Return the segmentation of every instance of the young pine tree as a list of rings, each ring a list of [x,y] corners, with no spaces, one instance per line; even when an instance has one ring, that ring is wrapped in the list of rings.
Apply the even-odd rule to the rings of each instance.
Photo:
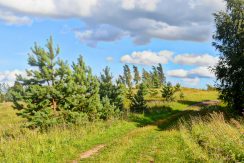
[[[162,92],[162,97],[166,100],[164,101],[170,102],[175,100],[175,93],[179,91],[180,91],[180,85],[177,84],[176,86],[171,86],[173,85],[169,82],[165,85],[164,85],[161,92]]]
[[[100,97],[101,99],[106,98],[110,101],[111,105],[114,105],[117,109],[122,110],[123,108],[123,102],[125,97],[124,88],[121,86],[124,84],[120,83],[114,84],[112,80],[113,78],[112,73],[111,75],[109,67],[106,67],[101,75],[100,80],[100,87],[99,91]],[[107,102],[107,99],[106,100]]]
[[[87,114],[88,118],[92,121],[96,119],[100,118],[101,113],[103,108],[100,100],[99,91],[99,82],[95,75],[93,76],[91,68],[87,66],[86,65],[84,61],[82,56],[81,56],[77,59],[77,63],[74,62],[72,65],[72,70],[73,68],[71,80],[68,83],[67,88],[69,92],[64,92],[65,95],[69,95],[67,97],[67,106],[68,106],[70,110]]]
[[[59,106],[59,102],[61,93],[59,89],[60,84],[60,80],[67,76],[66,71],[66,69],[62,69],[58,61],[57,57],[60,50],[58,46],[56,49],[53,46],[53,41],[51,36],[46,45],[47,50],[41,47],[36,44],[32,49],[32,54],[29,55],[28,63],[34,69],[26,71],[28,78],[24,78],[21,76],[17,76],[17,83],[21,84],[23,89],[13,95],[17,95],[13,98],[16,100],[21,100],[21,102],[14,100],[15,108],[21,110],[20,115],[25,118],[30,122],[29,125],[31,127],[41,126],[42,127],[46,127],[57,123],[58,116],[61,109]],[[57,72],[62,72],[62,75],[61,75]],[[21,94],[23,96],[18,96]]]
[[[145,112],[147,109],[146,101],[145,101],[144,97],[146,93],[146,88],[144,84],[140,84],[139,87],[139,88],[136,94],[132,97],[131,102],[131,106],[130,108],[132,112]]]

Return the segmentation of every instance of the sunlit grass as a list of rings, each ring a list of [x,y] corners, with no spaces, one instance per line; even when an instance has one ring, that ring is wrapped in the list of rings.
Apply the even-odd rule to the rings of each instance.
[[[175,102],[167,103],[163,101],[159,94],[153,97],[147,97],[148,105],[151,109],[150,111],[132,116],[129,119],[89,123],[78,126],[65,127],[61,126],[54,128],[47,132],[41,132],[20,127],[25,121],[21,118],[16,116],[16,111],[12,109],[11,103],[0,104],[0,113],[1,117],[0,122],[0,162],[62,162],[69,162],[78,158],[81,153],[99,144],[106,144],[105,148],[92,157],[81,161],[83,162],[147,162],[151,161],[158,162],[223,162],[227,161],[232,162],[243,161],[243,155],[244,151],[243,146],[244,133],[243,120],[226,120],[221,113],[219,114],[213,112],[211,116],[203,117],[209,111],[218,110],[222,107],[213,107],[199,111],[199,107],[187,107],[195,103],[207,100],[216,100],[218,95],[216,91],[209,91],[190,89],[182,89],[185,95],[185,99],[179,99],[177,94]],[[183,117],[187,117],[184,121],[183,120],[177,128],[177,120]],[[174,125],[169,124],[174,123]]]

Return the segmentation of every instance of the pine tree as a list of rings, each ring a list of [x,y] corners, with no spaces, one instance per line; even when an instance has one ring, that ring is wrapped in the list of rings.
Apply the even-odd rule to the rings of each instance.
[[[118,83],[122,84],[126,86],[126,84],[125,79],[123,75],[119,75],[119,79],[118,77],[117,82]]]
[[[99,95],[99,83],[97,78],[93,76],[90,68],[85,65],[82,57],[79,57],[77,63],[73,63],[72,68],[65,62],[61,59],[57,59],[59,52],[59,48],[54,49],[52,38],[50,38],[45,49],[35,44],[34,48],[32,48],[32,54],[28,56],[29,65],[33,67],[31,70],[27,70],[28,78],[23,78],[22,76],[18,76],[12,91],[14,107],[22,111],[18,114],[28,120],[28,126],[34,128],[39,127],[44,129],[59,123],[77,123],[87,119],[94,120],[101,117],[104,108],[101,103]]]
[[[147,109],[146,101],[145,101],[144,97],[146,93],[146,88],[144,84],[140,84],[139,89],[136,94],[132,97],[131,106],[130,108],[132,112],[145,112]]]
[[[143,68],[142,73],[142,81],[144,85],[148,88],[151,88],[152,86],[151,76],[150,73]]]
[[[110,101],[111,105],[113,105],[120,110],[124,109],[123,108],[123,103],[125,96],[123,85],[122,83],[113,84],[112,80],[113,78],[112,73],[111,75],[109,67],[106,67],[101,75],[100,80],[100,92],[99,90],[100,97],[101,99],[106,98],[108,98]]]
[[[113,96],[113,91],[114,87],[113,89],[114,86],[112,82],[113,77],[111,73],[110,74],[110,70],[109,67],[106,67],[103,71],[103,73],[101,73],[100,78],[100,88],[99,93],[101,98],[105,97],[107,96],[110,100]]]
[[[34,69],[26,71],[28,78],[23,78],[22,76],[18,76],[17,83],[21,84],[24,89],[20,90],[19,95],[21,94],[23,96],[15,96],[14,99],[24,101],[25,105],[17,101],[14,101],[15,107],[22,111],[18,114],[23,117],[28,119],[30,127],[35,127],[37,126],[46,127],[57,123],[58,113],[60,111],[59,102],[60,93],[58,89],[57,89],[60,85],[60,80],[64,75],[60,76],[57,72],[63,70],[58,70],[62,67],[59,64],[57,57],[59,54],[60,49],[57,46],[56,50],[53,46],[53,41],[51,36],[46,45],[47,50],[35,44],[34,48],[32,48],[32,54],[29,55],[28,63]]]
[[[162,92],[162,96],[165,100],[166,101],[168,102],[176,100],[175,99],[175,93],[177,92],[181,92],[180,95],[181,97],[179,98],[184,97],[184,95],[181,91],[181,87],[180,84],[176,84],[176,86],[173,86],[169,81],[168,83],[164,85],[161,92]]]
[[[160,76],[159,75],[156,67],[154,65],[152,68],[153,71],[149,74],[151,74],[151,79],[153,83],[152,87],[155,88],[159,88],[161,84],[160,80]]]
[[[132,77],[130,69],[128,65],[124,65],[123,69],[124,67],[124,74],[125,82],[128,88],[132,88]]]
[[[158,64],[157,69],[159,79],[160,83],[160,86],[164,85],[166,80],[163,70],[162,64]]]
[[[110,99],[107,97],[103,97],[102,100],[103,107],[104,109],[102,113],[101,114],[101,119],[107,120],[112,119],[119,116],[120,112],[118,108],[113,104],[111,104]]]
[[[92,75],[92,71],[90,67],[86,66],[82,56],[80,56],[77,61],[77,63],[74,62],[72,65],[72,70],[73,68],[71,80],[67,82],[67,90],[63,93],[68,96],[65,98],[69,110],[86,113],[88,116],[89,120],[94,120],[99,118],[101,114],[103,108],[100,100],[99,91],[99,83],[98,79],[94,76]]]
[[[141,78],[140,74],[138,70],[138,67],[133,65],[134,74],[134,78],[135,86],[137,87],[141,80]]]

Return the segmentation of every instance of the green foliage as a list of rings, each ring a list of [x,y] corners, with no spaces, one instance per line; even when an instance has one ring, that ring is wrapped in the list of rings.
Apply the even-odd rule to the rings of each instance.
[[[113,119],[115,117],[119,117],[120,111],[113,103],[111,105],[110,99],[108,97],[104,97],[102,100],[103,108],[101,116],[102,119],[106,120]]]
[[[142,75],[142,81],[146,86],[148,88],[159,88],[165,84],[165,81],[166,79],[164,75],[163,69],[161,64],[158,64],[158,66],[152,66],[152,70],[153,71],[149,72],[144,69],[143,68]]]
[[[164,74],[162,64],[159,63],[157,67],[157,70],[160,83],[160,86],[164,85],[166,81],[166,78]]]
[[[126,88],[124,88],[124,86],[121,82],[117,82],[117,84],[113,84],[113,80],[112,82],[113,77],[110,71],[109,67],[106,67],[101,75],[100,80],[100,85],[99,94],[101,99],[106,98],[108,98],[110,101],[110,103],[120,110],[123,110],[124,107],[123,104],[126,94]]]
[[[33,69],[27,71],[28,78],[23,78],[22,76],[18,76],[17,80],[13,89],[13,93],[14,105],[16,109],[21,110],[20,115],[28,120],[28,127],[34,128],[37,127],[46,128],[61,123],[77,123],[83,120],[88,119],[92,121],[100,118],[103,111],[103,106],[100,101],[99,90],[99,83],[96,77],[92,75],[91,69],[85,65],[82,57],[78,57],[77,63],[72,63],[72,68],[65,62],[60,59],[56,59],[59,53],[59,48],[53,48],[53,42],[51,37],[46,45],[47,49],[39,47],[36,43],[32,51],[33,54],[29,56],[29,65],[33,67]]]
[[[124,71],[124,77],[125,83],[128,88],[132,88],[132,77],[130,67],[128,65],[124,65],[123,67]]]
[[[226,0],[227,8],[225,12],[222,11],[215,14],[216,31],[213,37],[216,41],[212,43],[220,53],[220,59],[217,65],[213,69],[217,78],[218,83],[217,87],[220,92],[220,98],[224,101],[230,106],[237,110],[241,115],[244,110],[244,63],[244,43],[243,45],[244,39],[244,11],[243,7],[244,5],[244,0]]]
[[[158,95],[158,90],[156,89],[151,89],[147,92],[149,92],[150,97],[154,97]]]
[[[142,81],[144,85],[148,88],[150,88],[152,86],[152,82],[150,73],[143,68],[142,73]]]
[[[146,86],[144,84],[140,84],[139,89],[136,94],[132,97],[131,102],[131,106],[130,108],[132,112],[143,112],[147,110],[147,107],[146,102],[144,97],[146,94]]]
[[[175,93],[181,91],[181,87],[180,84],[176,84],[176,86],[172,86],[172,85],[169,81],[167,84],[163,86],[162,91],[162,96],[165,100],[166,101],[168,102],[176,100],[175,99]],[[184,94],[180,94],[181,98],[184,98]]]
[[[139,67],[133,66],[134,74],[134,79],[135,85],[137,88],[141,80],[141,78],[138,68]]]
[[[154,88],[159,88],[161,84],[160,81],[159,75],[156,67],[154,65],[152,68],[153,71],[151,73],[151,78],[152,82],[153,82],[151,87]]]

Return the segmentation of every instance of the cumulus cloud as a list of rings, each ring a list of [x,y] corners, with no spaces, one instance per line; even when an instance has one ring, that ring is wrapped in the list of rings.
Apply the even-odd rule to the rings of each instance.
[[[173,56],[174,52],[166,50],[158,52],[146,51],[140,51],[134,52],[131,54],[127,54],[121,57],[121,62],[125,63],[129,63],[147,65],[153,65],[159,63],[165,64],[169,62],[167,61],[173,61],[173,63],[181,65],[191,65],[201,67],[201,71],[202,70],[208,71],[206,69],[206,67],[210,66],[214,66],[218,61],[219,58],[208,54],[179,54],[175,56]]]
[[[159,0],[149,0],[151,1],[145,0],[122,0],[122,8],[128,10],[132,10],[137,8],[142,10],[151,11],[155,11],[156,8],[158,3],[159,3]]]
[[[113,26],[103,25],[95,29],[91,29],[83,31],[75,31],[75,35],[81,42],[86,44],[92,47],[94,47],[98,44],[97,43],[101,41],[106,42],[112,42],[120,39],[127,34],[126,33],[126,32],[120,30],[120,29],[112,27]]]
[[[26,75],[25,71],[18,70],[16,69],[17,70],[7,71],[0,72],[0,83],[5,83],[11,86],[13,85],[16,79],[16,75],[19,75],[26,76]]]
[[[110,36],[106,36],[105,38],[95,37],[95,35],[101,26],[105,26],[102,30],[110,34],[111,27],[112,27],[120,31],[119,33],[125,33],[133,39],[136,44],[147,44],[151,39],[156,38],[170,40],[206,41],[210,38],[211,34],[213,18],[212,14],[218,10],[224,9],[224,4],[223,0],[149,0],[105,0],[101,1],[95,0],[34,0],[22,0],[21,3],[17,0],[0,0],[0,9],[3,8],[17,15],[21,14],[28,17],[53,18],[65,19],[70,18],[76,18],[82,20],[86,26],[86,31],[80,31],[80,33],[76,31],[76,35],[81,35],[81,41],[84,42],[83,35],[88,38],[89,42],[96,42],[103,41],[105,42],[120,39],[125,35],[117,34],[110,39]]]
[[[32,21],[29,17],[25,16],[17,16],[10,12],[1,11],[0,9],[0,21],[2,21],[6,23],[8,25],[29,25],[33,22]]]
[[[166,51],[161,51],[157,53],[157,52],[148,51],[134,52],[131,54],[130,55],[128,54],[121,57],[121,62],[124,63],[136,64],[145,65],[154,65],[159,63],[164,64],[168,63],[168,61],[172,58],[173,54],[173,52],[165,50]]]
[[[168,75],[172,77],[183,78],[187,77],[188,73],[188,71],[182,69],[179,69],[175,70],[171,70],[167,72]]]
[[[28,15],[38,16],[42,16],[58,18],[76,17],[80,17],[84,16],[85,17],[90,15],[91,13],[92,8],[97,4],[97,0],[81,0],[83,1],[77,0],[73,0],[72,2],[69,0],[25,0],[21,1],[21,3],[17,0],[10,0],[6,1],[4,0],[0,0],[0,6],[16,12],[17,13],[22,13]]]
[[[193,69],[188,72],[188,76],[193,77],[198,76],[196,77],[205,78],[214,78],[215,76],[209,69],[208,67],[200,67]]]
[[[173,62],[174,60],[174,63],[182,65],[188,65],[205,66],[211,66],[215,65],[218,61],[218,57],[215,57],[211,55],[207,54],[200,55],[186,54],[183,54],[175,56]]]
[[[167,74],[168,75],[172,77],[183,78],[214,78],[215,76],[209,69],[208,67],[197,67],[197,68],[190,70],[185,70],[181,69],[171,70],[168,71]]]

